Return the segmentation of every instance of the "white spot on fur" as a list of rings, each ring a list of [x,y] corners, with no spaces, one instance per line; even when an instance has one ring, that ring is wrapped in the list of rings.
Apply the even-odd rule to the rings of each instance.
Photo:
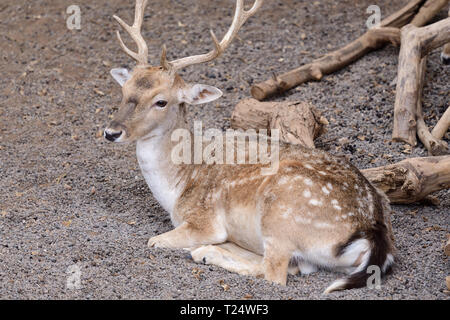
[[[292,213],[292,208],[288,208],[287,210],[282,213],[282,218],[287,219],[289,218],[291,213]]]
[[[321,206],[322,204],[322,202],[316,199],[311,199],[310,201],[309,199],[309,204],[315,206]]]
[[[331,194],[330,193],[330,192],[326,187],[322,187],[322,192],[327,195]]]
[[[327,188],[331,190],[333,190],[333,187],[331,183],[327,183]]]
[[[311,219],[302,217],[297,215],[297,216],[294,217],[295,222],[303,224],[311,224]]]
[[[321,229],[329,229],[333,228],[333,225],[330,224],[325,222],[316,222],[312,225],[315,227]]]
[[[308,178],[305,178],[304,181],[305,184],[309,186],[312,186],[313,184],[312,180]]]
[[[285,184],[289,181],[288,177],[284,176],[279,179],[279,183],[280,185]]]
[[[315,169],[310,165],[309,164],[305,164],[304,167],[310,170],[311,170]]]
[[[318,173],[324,176],[328,175],[327,174],[326,172],[322,171],[318,171]]]
[[[311,193],[310,190],[306,189],[308,190],[306,190],[303,192],[303,196],[306,198],[310,198],[311,197]]]

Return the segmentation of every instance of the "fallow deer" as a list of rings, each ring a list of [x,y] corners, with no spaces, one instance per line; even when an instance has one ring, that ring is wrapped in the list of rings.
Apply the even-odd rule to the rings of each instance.
[[[241,27],[262,5],[263,0],[256,0],[250,10],[244,10],[244,0],[237,0],[234,18],[230,28],[221,41],[211,32],[215,47],[210,53],[168,61],[164,45],[159,66],[151,66],[148,61],[148,48],[141,34],[146,0],[136,0],[135,22],[131,27],[118,17],[114,17],[136,42],[138,51],[134,52],[125,46],[118,31],[119,44],[127,54],[138,62],[132,73],[125,69],[112,69],[111,74],[122,86],[123,99],[118,112],[104,133],[106,140],[123,143],[136,142],[137,158],[144,177],[154,196],[169,214],[175,230],[150,238],[148,247],[175,248],[189,248],[195,262],[217,265],[236,273],[265,277],[269,281],[285,285],[288,272],[306,274],[321,268],[348,273],[345,277],[334,282],[325,292],[365,286],[368,277],[367,268],[372,265],[378,266],[382,274],[386,273],[393,263],[394,249],[390,218],[390,207],[386,196],[367,181],[358,169],[345,160],[322,151],[290,145],[281,145],[279,151],[279,167],[277,173],[270,175],[262,174],[263,164],[230,165],[226,164],[175,164],[170,158],[175,142],[170,138],[175,130],[189,127],[185,118],[186,105],[203,104],[218,99],[223,94],[219,89],[206,85],[185,83],[177,73],[180,69],[197,64],[212,61],[224,52]]]

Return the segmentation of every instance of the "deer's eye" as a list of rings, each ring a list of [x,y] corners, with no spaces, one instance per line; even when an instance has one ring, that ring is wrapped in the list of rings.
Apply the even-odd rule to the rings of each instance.
[[[164,108],[167,104],[168,102],[164,100],[160,100],[156,102],[155,105],[160,108]]]

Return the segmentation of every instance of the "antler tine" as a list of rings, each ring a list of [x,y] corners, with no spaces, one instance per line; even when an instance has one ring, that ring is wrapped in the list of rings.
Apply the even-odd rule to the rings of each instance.
[[[175,71],[191,65],[212,61],[221,55],[226,49],[237,34],[239,30],[248,19],[255,14],[258,9],[262,6],[264,0],[256,0],[251,8],[247,12],[244,8],[244,0],[237,0],[235,13],[233,21],[228,31],[220,43],[217,39],[213,31],[211,29],[210,33],[215,46],[214,50],[206,54],[197,55],[183,58],[170,62],[164,60],[165,64],[171,66],[172,71]]]
[[[148,0],[136,0],[135,11],[135,17],[134,22],[132,26],[130,26],[124,22],[121,18],[115,15],[113,16],[116,21],[129,33],[131,37],[136,43],[138,48],[138,53],[134,52],[127,47],[125,45],[120,35],[119,31],[116,32],[120,45],[125,52],[135,60],[137,61],[138,65],[148,65],[148,47],[146,43],[141,34],[141,29],[144,18],[144,11],[147,4]]]

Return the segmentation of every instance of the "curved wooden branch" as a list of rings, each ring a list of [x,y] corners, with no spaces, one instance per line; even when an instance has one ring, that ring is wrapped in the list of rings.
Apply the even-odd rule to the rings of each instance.
[[[449,128],[450,126],[450,107],[448,107],[441,118],[433,129],[431,134],[437,139],[442,139]]]
[[[416,114],[417,118],[417,134],[419,138],[422,142],[428,151],[429,155],[444,155],[448,153],[448,147],[447,143],[432,135],[429,130],[424,120],[422,110],[422,100],[423,88],[425,80],[426,66],[427,57],[423,57],[420,63],[419,71],[420,73],[418,77],[420,82],[419,84],[417,106]]]
[[[441,156],[437,157],[413,158],[404,160],[398,163],[382,167],[367,169],[361,171],[366,177],[370,181],[377,187],[386,193],[391,203],[404,204],[420,201],[433,192],[450,188],[450,156]]]
[[[263,100],[271,96],[288,90],[303,83],[313,80],[320,80],[324,75],[332,73],[348,65],[357,60],[369,52],[382,47],[390,42],[396,42],[399,32],[397,29],[402,27],[411,21],[414,16],[414,25],[421,26],[428,22],[436,13],[442,9],[449,0],[413,0],[403,8],[382,21],[379,28],[370,30],[350,44],[334,52],[328,54],[310,63],[288,72],[252,86],[251,93],[254,98],[259,100]]]

